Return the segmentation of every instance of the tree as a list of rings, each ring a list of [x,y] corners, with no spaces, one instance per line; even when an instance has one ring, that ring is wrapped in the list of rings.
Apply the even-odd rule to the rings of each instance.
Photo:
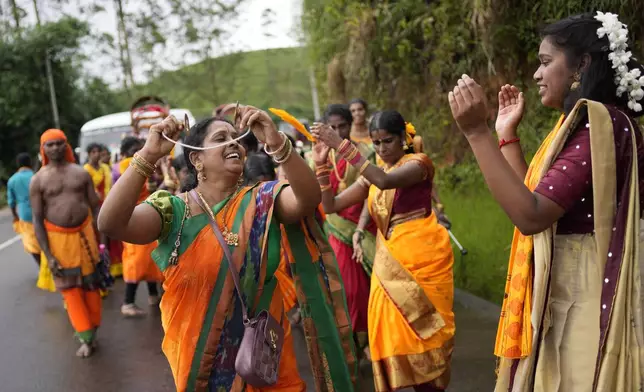
[[[382,0],[365,1],[353,0],[303,0],[304,9],[302,23],[307,40],[310,58],[318,71],[317,78],[326,82],[326,101],[346,101],[349,95],[363,97],[375,107],[397,109],[423,133],[432,152],[451,161],[458,161],[469,158],[467,144],[455,129],[445,97],[457,78],[464,73],[474,76],[487,88],[493,103],[500,84],[509,83],[531,86],[533,73],[537,66],[537,52],[540,40],[539,25],[574,14],[599,10],[616,12],[629,27],[631,42],[642,44],[644,36],[644,3],[637,0],[541,0],[529,2],[518,0],[479,0],[470,2],[407,0],[390,1]],[[535,104],[528,110],[522,139],[533,153],[544,133],[550,129],[553,113],[539,106],[535,89],[527,89],[528,99]],[[643,46],[634,49],[644,57]]]
[[[90,33],[87,24],[75,19],[66,17],[57,22],[44,24],[40,27],[25,27],[20,35],[4,36],[0,38],[1,77],[0,81],[0,124],[0,168],[14,170],[14,159],[17,153],[25,151],[35,155],[39,147],[39,137],[42,132],[53,126],[44,59],[47,51],[50,55],[52,72],[59,104],[61,129],[65,131],[73,145],[76,142],[80,128],[85,122],[94,117],[118,110],[119,104],[105,83],[97,79],[85,80],[77,60],[79,54],[81,40]]]

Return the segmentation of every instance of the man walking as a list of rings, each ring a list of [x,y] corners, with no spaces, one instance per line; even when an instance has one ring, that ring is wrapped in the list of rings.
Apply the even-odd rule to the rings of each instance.
[[[99,258],[96,227],[94,219],[97,215],[99,203],[91,177],[83,168],[75,163],[73,153],[64,133],[56,129],[50,129],[41,136],[41,152],[43,166],[31,181],[30,194],[33,213],[33,220],[36,236],[53,275],[56,287],[61,293],[65,302],[71,323],[81,343],[76,356],[87,357],[92,354],[96,343],[96,332],[101,320],[101,298],[99,292],[99,278],[95,267]]]
[[[32,167],[32,160],[28,153],[20,153],[17,157],[18,170],[9,180],[7,186],[7,201],[13,215],[14,221],[14,230],[21,235],[22,240],[25,251],[31,255],[39,267],[40,263],[40,248],[37,240],[32,222],[32,211],[29,196],[29,188],[31,180],[34,174]]]

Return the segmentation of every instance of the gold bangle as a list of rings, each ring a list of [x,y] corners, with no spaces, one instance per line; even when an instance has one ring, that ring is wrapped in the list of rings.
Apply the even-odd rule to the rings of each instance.
[[[345,154],[342,154],[342,156],[347,162],[348,163],[353,160],[358,153],[359,152],[357,148],[354,146],[352,145],[348,147],[348,152],[347,150]]]
[[[132,159],[133,161],[137,161],[140,165],[154,171],[155,169],[156,171],[156,165],[151,163],[145,159],[138,153],[138,152],[134,154]]]
[[[278,157],[273,157],[274,162],[278,165],[280,165],[286,162],[291,157],[293,150],[293,146],[289,139],[285,139],[287,140],[287,150],[282,156]]]
[[[280,133],[283,139],[283,141],[279,148],[278,148],[274,151],[268,151],[268,146],[266,143],[264,146],[264,150],[269,156],[273,157],[277,155],[281,155],[282,151],[290,140],[288,138],[284,133],[280,131],[279,133]]]
[[[151,177],[151,174],[149,174],[143,169],[136,165],[132,163],[130,163],[130,167],[131,167],[139,174],[143,177],[147,179]]]
[[[154,173],[154,169],[152,169],[146,166],[136,159],[132,159],[130,162],[130,166],[134,167],[138,171],[147,178],[151,177]]]
[[[369,160],[365,160],[365,161],[361,166],[359,170],[359,174],[362,175],[365,170],[366,170],[370,163],[370,161]]]
[[[320,188],[322,192],[326,191],[331,190],[332,186],[329,184],[325,185],[321,185]]]

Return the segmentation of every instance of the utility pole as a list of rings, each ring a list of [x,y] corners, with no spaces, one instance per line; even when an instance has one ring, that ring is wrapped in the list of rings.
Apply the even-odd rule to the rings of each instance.
[[[52,110],[54,124],[56,128],[60,129],[60,122],[57,104],[54,81],[52,71],[50,57],[47,48],[45,61],[46,73],[49,87],[50,99]],[[33,0],[33,5],[38,27],[41,27],[41,22],[38,9],[37,0]]]
[[[314,120],[315,121],[321,118],[321,116],[318,97],[317,86],[315,78],[315,73],[312,64],[309,69],[309,73],[311,90],[313,106],[314,114],[315,117]]]

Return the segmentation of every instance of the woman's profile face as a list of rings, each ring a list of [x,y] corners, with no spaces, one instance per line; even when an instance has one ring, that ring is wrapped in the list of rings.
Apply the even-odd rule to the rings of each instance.
[[[573,77],[575,71],[569,67],[567,58],[564,51],[553,44],[547,36],[543,40],[540,46],[539,55],[540,66],[534,74],[534,78],[539,88],[539,94],[541,97],[541,101],[544,106],[557,109],[562,110],[564,106],[564,101],[570,90],[570,87],[574,80]]]
[[[352,115],[353,121],[355,123],[359,125],[361,125],[365,124],[366,110],[366,108],[360,103],[357,102],[350,105],[350,111]]]
[[[223,146],[198,152],[202,161],[207,178],[213,176],[229,173],[235,175],[241,175],[243,171],[244,162],[246,155],[245,149],[239,143],[235,142]],[[231,140],[240,136],[240,133],[229,123],[222,121],[213,121],[208,128],[207,134],[204,139],[202,147],[211,147]]]
[[[388,165],[394,165],[405,153],[402,145],[402,141],[400,136],[389,132],[383,129],[379,129],[371,132],[371,137],[375,150],[382,160]]]

